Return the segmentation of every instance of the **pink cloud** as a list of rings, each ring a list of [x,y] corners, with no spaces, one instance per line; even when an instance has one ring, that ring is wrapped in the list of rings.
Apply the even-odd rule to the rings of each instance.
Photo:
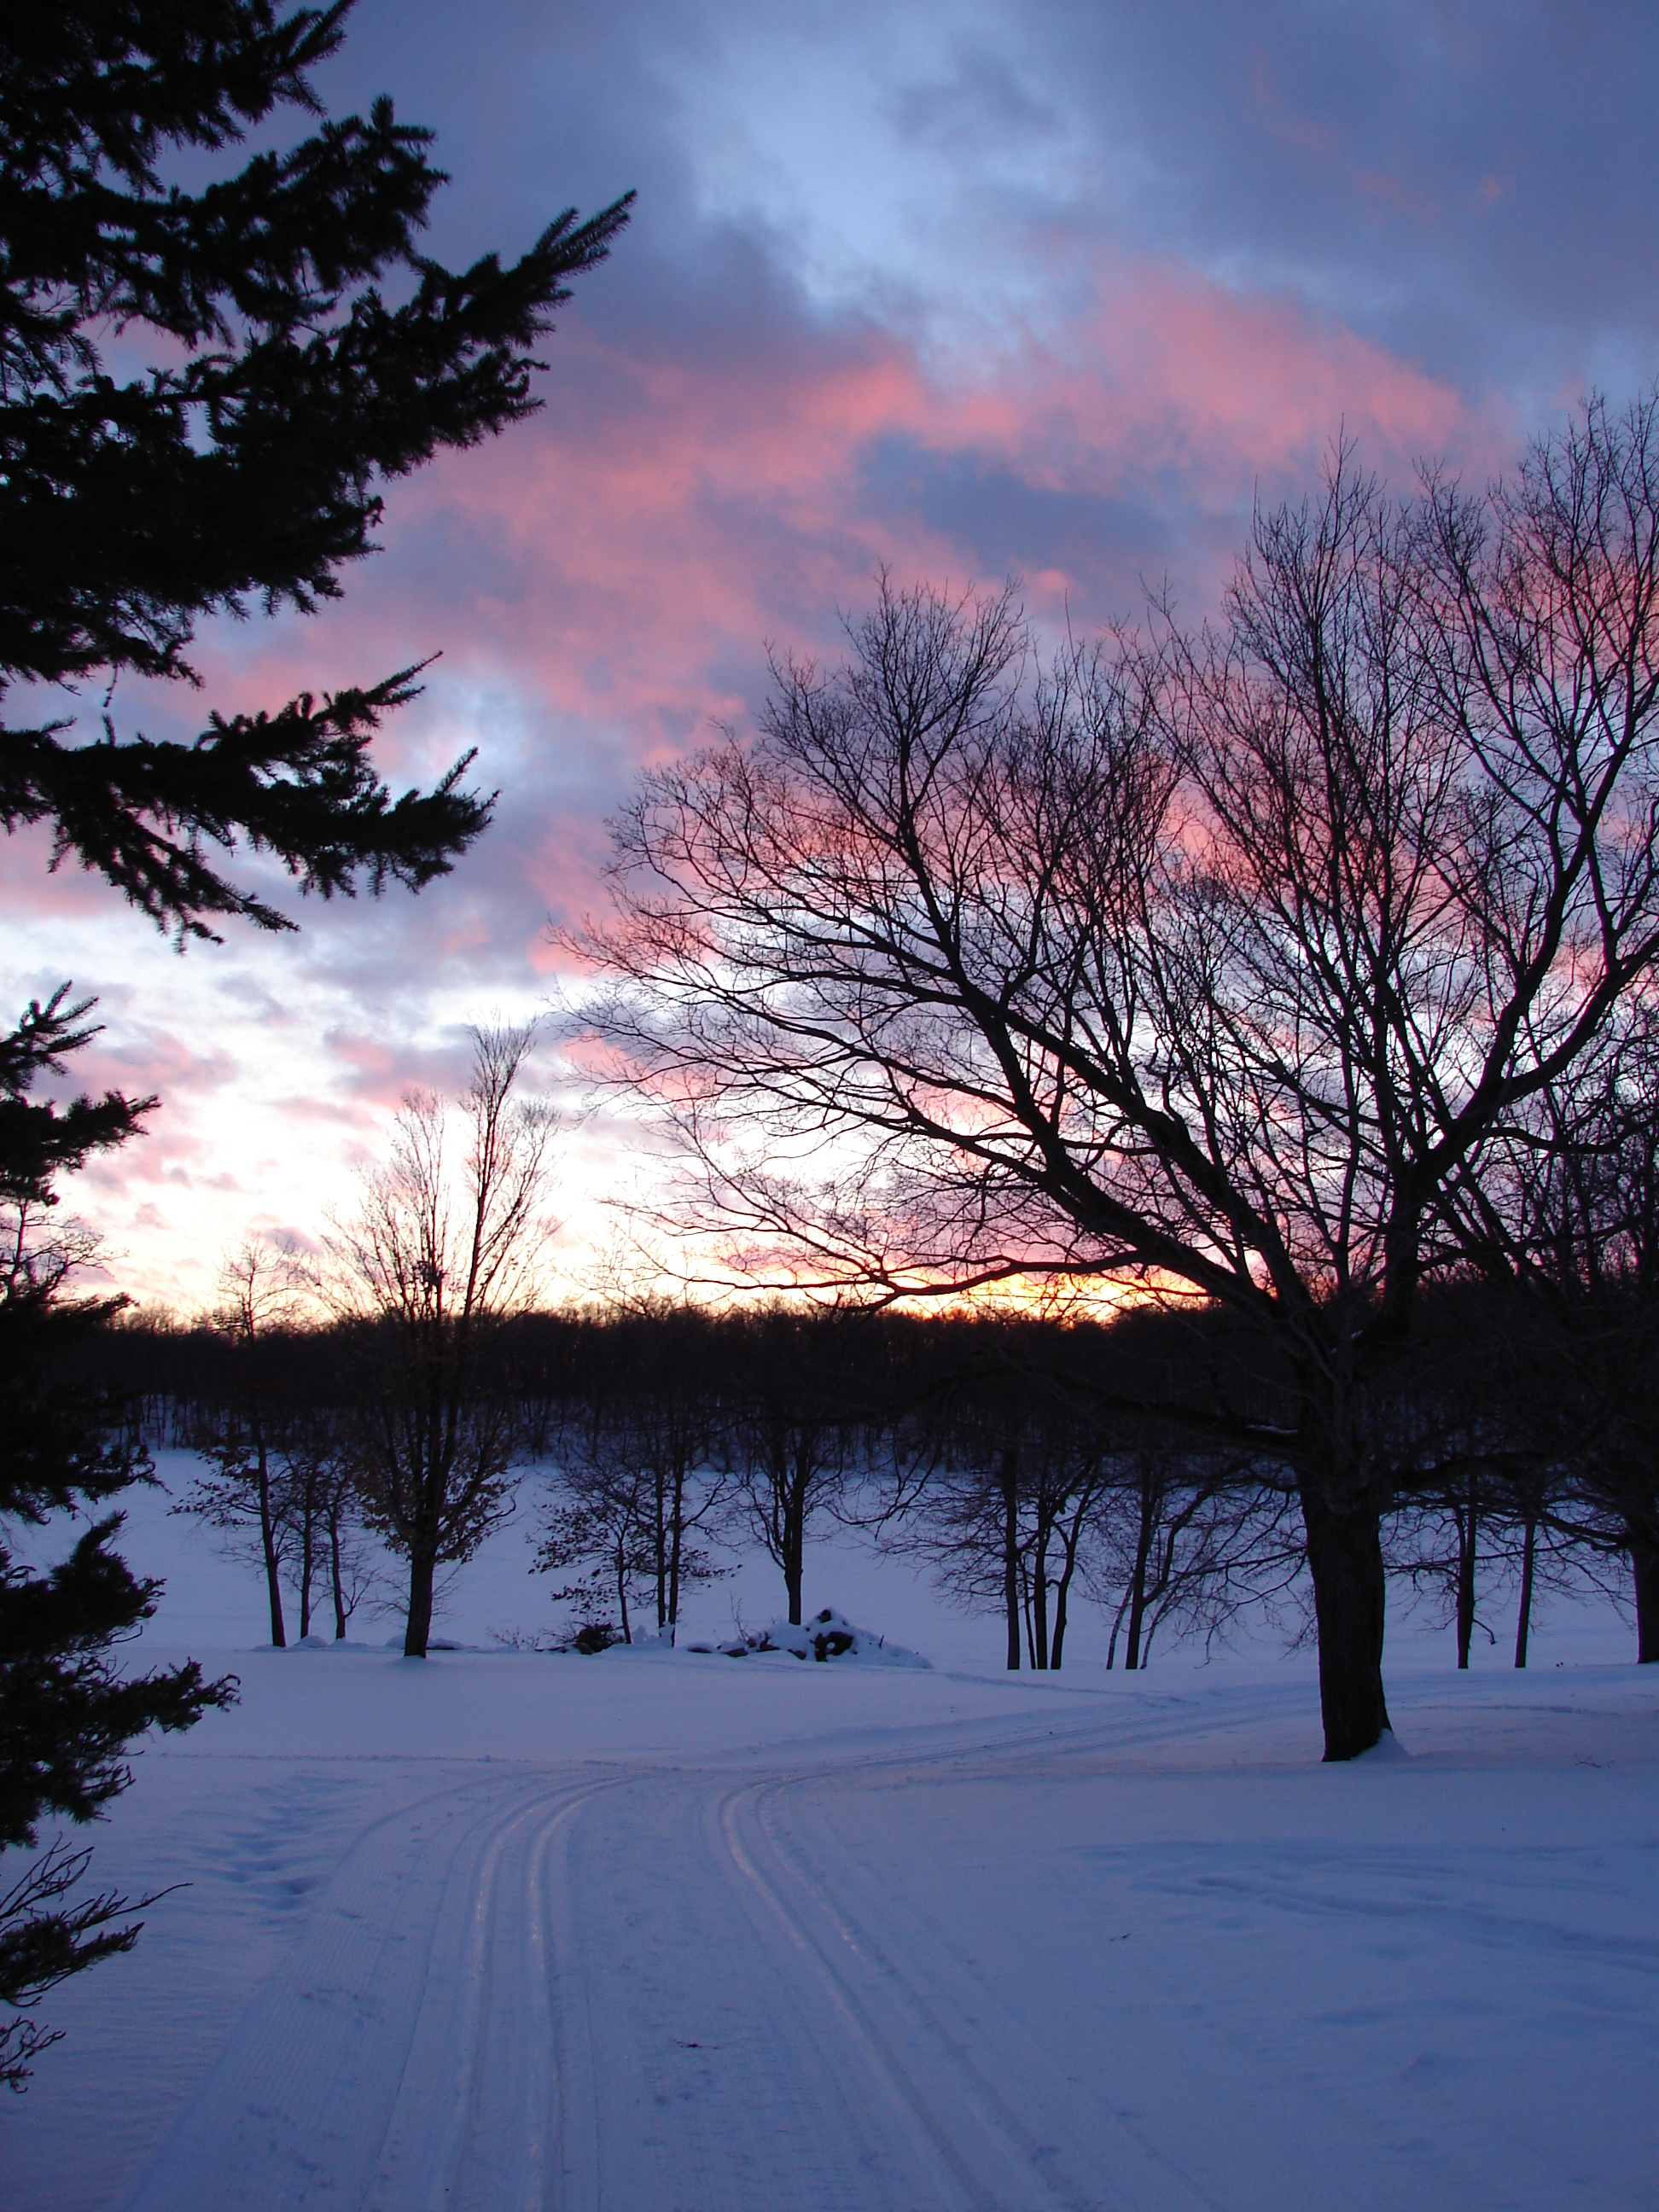
[[[1255,486],[1271,495],[1310,485],[1340,426],[1359,439],[1365,459],[1403,481],[1416,455],[1444,453],[1484,470],[1503,457],[1492,422],[1425,372],[1289,298],[1245,293],[1152,264],[1099,270],[1092,301],[1060,339],[1024,341],[940,369],[897,335],[871,326],[745,348],[739,330],[726,352],[666,359],[577,327],[560,336],[546,415],[491,446],[446,460],[390,493],[386,555],[347,574],[348,600],[315,622],[221,627],[205,644],[204,703],[278,698],[375,672],[441,648],[428,702],[390,732],[385,757],[403,773],[473,741],[478,686],[503,688],[526,713],[565,725],[567,749],[605,756],[618,793],[629,767],[678,746],[710,716],[742,714],[763,642],[832,642],[836,608],[863,601],[874,566],[966,581],[986,556],[914,508],[871,493],[861,464],[884,441],[900,439],[933,460],[963,459],[1061,497],[1128,496],[1148,511],[1225,517],[1239,536]],[[1079,576],[1060,559],[1039,564],[1051,586],[1078,588]],[[586,847],[586,823],[565,823],[566,840]],[[1146,548],[1127,547],[1128,574],[1146,565]]]
[[[1036,341],[941,374],[893,335],[866,329],[811,352],[664,367],[577,332],[560,360],[560,389],[538,430],[429,473],[393,507],[392,530],[488,544],[510,588],[479,586],[451,609],[446,647],[459,668],[505,672],[549,714],[623,732],[623,750],[635,763],[683,743],[690,727],[744,707],[728,672],[757,670],[762,637],[809,644],[833,637],[835,609],[865,599],[872,567],[965,580],[975,550],[910,509],[872,501],[860,464],[881,441],[902,438],[936,459],[960,456],[1060,495],[1129,495],[1146,503],[1243,517],[1255,484],[1286,489],[1311,481],[1340,425],[1396,477],[1419,453],[1490,459],[1492,432],[1447,386],[1301,306],[1147,267],[1109,273],[1090,313],[1057,345]],[[1079,580],[1058,562],[1042,573],[1062,586]]]
[[[1310,487],[1340,424],[1397,483],[1419,453],[1443,454],[1481,476],[1506,452],[1507,425],[1395,355],[1298,304],[1147,264],[1102,264],[1087,305],[1060,335],[1018,334],[994,349],[941,365],[905,337],[868,323],[815,331],[779,319],[675,352],[672,337],[630,344],[574,325],[556,340],[547,412],[535,423],[392,489],[385,555],[346,576],[347,599],[316,620],[219,625],[202,641],[200,700],[143,701],[143,713],[260,704],[375,675],[441,647],[425,697],[389,731],[381,757],[392,780],[427,774],[477,743],[479,781],[503,788],[497,823],[476,852],[422,898],[338,912],[297,908],[306,938],[190,954],[173,1015],[139,1022],[155,980],[115,998],[95,1077],[163,1093],[155,1136],[100,1172],[97,1191],[142,1287],[191,1289],[210,1254],[248,1221],[300,1223],[339,1200],[411,1080],[453,1085],[460,1071],[453,1007],[535,1004],[562,963],[544,935],[549,910],[569,919],[599,899],[605,812],[623,799],[637,767],[701,739],[714,718],[744,723],[766,682],[761,644],[834,652],[838,609],[863,605],[879,562],[903,578],[994,582],[1018,564],[1038,611],[1132,611],[1139,577],[1176,562],[1188,612],[1212,605],[1259,487],[1269,499]],[[100,885],[44,875],[39,840],[12,841],[10,904],[63,930],[69,969],[95,984],[107,933],[142,928]],[[1030,498],[1056,518],[1053,541],[1002,529],[1003,505]],[[213,991],[212,1045],[190,1042],[189,993]],[[878,465],[896,453],[917,483],[896,489]],[[933,481],[968,484],[963,520]],[[132,972],[161,980],[161,946]]]

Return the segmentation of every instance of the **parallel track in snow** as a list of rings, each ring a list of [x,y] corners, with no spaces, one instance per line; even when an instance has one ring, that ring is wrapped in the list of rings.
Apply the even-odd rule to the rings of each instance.
[[[795,2187],[875,2212],[921,2206],[963,2212],[1081,2212],[1109,2200],[1070,2184],[897,1975],[780,1853],[761,1811],[817,1771],[796,1766],[735,1790],[719,1771],[592,1771],[564,1780],[501,1768],[447,1789],[366,1828],[319,1896],[295,1947],[251,2002],[215,2068],[175,2124],[129,2202],[130,2212],[213,2206],[215,2212],[737,2212]],[[847,1763],[845,1780],[890,1765],[890,1753]],[[959,1753],[975,1764],[997,1753],[981,1742]]]
[[[729,1765],[592,1767],[574,1773],[492,1765],[365,1828],[316,1899],[302,1934],[250,2005],[205,2084],[186,2106],[128,2204],[131,2212],[770,2212],[787,2201],[876,2212],[1209,2212],[1218,2201],[1045,2031],[976,1960],[975,1929],[880,1878],[880,1852],[848,1847],[848,1806],[873,1814],[883,1792],[915,1784],[933,1790],[1071,1771],[1212,1726],[1175,1712],[1103,1717],[1097,1712],[1017,1725],[937,1729],[872,1753],[771,1761],[737,1779]]]
[[[457,2203],[539,2208],[549,2201],[549,2115],[556,2093],[556,2059],[546,1945],[546,1865],[562,1826],[608,1784],[595,1778],[550,1787],[545,1778],[491,1778],[461,1784],[373,1824],[358,1839],[319,1899],[296,1948],[253,1999],[217,2064],[175,2124],[129,2203],[132,2211],[287,2212],[288,2207],[349,2208],[354,2212],[427,2212]],[[488,2197],[471,2199],[466,2173],[493,2165]]]
[[[1595,1854],[1540,1801],[1532,1766],[1310,1771],[1273,1689],[1212,1702],[1149,1696],[824,1739],[812,1747],[685,1760],[659,1752],[573,1769],[480,1760],[413,1786],[426,1793],[375,1820],[319,1771],[283,1801],[315,1814],[313,1843],[264,1877],[309,1899],[282,1923],[287,1942],[126,2203],[133,2212],[768,2212],[794,2204],[855,2212],[1266,2212],[1290,2201],[1410,2212],[1425,2204],[1624,2204],[1646,2173],[1652,2000],[1650,1754],[1638,1729],[1613,1739],[1629,1768],[1578,1786],[1601,1825]],[[1578,2112],[1598,2113],[1607,2174],[1573,2165]],[[1546,1988],[1571,2037],[1525,2016],[1533,1987]],[[235,1863],[245,1875],[265,1864],[258,1823]],[[1225,1731],[1243,1729],[1255,1748],[1241,1771]]]
[[[891,1960],[822,1898],[810,1898],[798,1877],[781,1865],[759,1810],[784,1784],[735,1792],[709,1808],[732,1869],[752,1897],[759,1923],[786,1947],[785,1960],[823,1998],[826,2020],[838,2036],[845,2065],[862,2071],[880,2121],[901,2139],[922,2200],[963,2212],[1094,2212],[1098,2195],[1080,2196],[1045,2169],[1043,2153],[951,2036],[944,2023],[894,1972]]]
[[[1100,2207],[1131,2206],[1157,2212],[1217,2212],[1217,2200],[1111,2105],[1110,2082],[1081,2078],[1061,2040],[1036,2039],[1007,2006],[1006,1993],[966,1960],[973,1930],[947,1944],[844,1856],[836,1856],[798,1788],[772,1784],[729,1800],[721,1814],[743,1872],[763,1890],[842,2005],[893,2094],[904,2099],[949,2166],[957,2194],[941,2194],[940,2203],[1061,2212],[1100,2212]]]

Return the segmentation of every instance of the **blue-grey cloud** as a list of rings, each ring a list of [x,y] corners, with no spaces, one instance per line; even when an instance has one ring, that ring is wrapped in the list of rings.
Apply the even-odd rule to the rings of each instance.
[[[1171,576],[1191,611],[1210,605],[1255,497],[1296,492],[1344,419],[1395,474],[1430,450],[1480,472],[1593,375],[1627,386],[1659,364],[1659,273],[1649,234],[1659,167],[1648,118],[1659,25],[1635,9],[1477,9],[973,4],[787,11],[752,0],[641,0],[634,8],[363,0],[320,88],[336,111],[390,89],[404,119],[432,124],[453,183],[437,201],[430,245],[448,260],[521,249],[551,215],[639,188],[638,217],[609,267],[582,283],[548,346],[542,416],[390,491],[383,552],[345,576],[346,599],[319,617],[204,630],[202,696],[123,687],[125,726],[185,734],[204,707],[272,705],[294,690],[366,679],[440,649],[426,691],[379,749],[392,781],[429,776],[471,744],[501,804],[491,834],[426,896],[326,907],[289,898],[303,934],[177,957],[94,884],[44,876],[38,842],[13,841],[6,884],[15,995],[69,971],[106,989],[104,1066],[167,1097],[156,1136],[97,1186],[140,1283],[187,1282],[206,1249],[261,1214],[299,1223],[337,1199],[406,1083],[453,1073],[468,1014],[532,1009],[552,981],[544,927],[597,897],[604,824],[639,764],[752,715],[767,683],[763,643],[831,652],[877,562],[960,582],[1019,572],[1045,617],[1068,604],[1079,624],[1135,612],[1140,581]]]

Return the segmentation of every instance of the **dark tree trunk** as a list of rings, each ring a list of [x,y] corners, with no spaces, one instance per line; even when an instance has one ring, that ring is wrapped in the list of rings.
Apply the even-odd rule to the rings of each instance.
[[[272,1644],[277,1648],[285,1648],[286,1638],[270,1500],[266,1447],[262,1434],[257,1443],[258,1498],[264,1562],[267,1582]]]
[[[1127,1589],[1113,1622],[1106,1664],[1108,1671],[1114,1668],[1118,1637],[1122,1628],[1125,1614],[1128,1606],[1131,1592]]]
[[[302,1642],[310,1633],[312,1583],[315,1570],[316,1518],[314,1508],[308,1492],[303,1512],[300,1586],[301,1601],[301,1638]]]
[[[1128,1594],[1129,1614],[1124,1659],[1125,1671],[1134,1671],[1142,1664],[1141,1641],[1146,1601],[1146,1578],[1156,1521],[1157,1496],[1150,1476],[1143,1472],[1136,1555]]]
[[[631,1632],[627,1599],[626,1534],[618,1535],[616,1563],[621,1625],[624,1645],[631,1645]]]
[[[1459,1670],[1468,1670],[1475,1613],[1475,1576],[1478,1539],[1478,1488],[1476,1478],[1470,1474],[1462,1510],[1456,1516],[1459,1547],[1456,1607],[1457,1664]]]
[[[1145,1607],[1144,1562],[1138,1561],[1131,1588],[1129,1615],[1126,1636],[1124,1666],[1126,1671],[1136,1671],[1141,1665],[1141,1637]]]
[[[1004,1595],[1006,1630],[1006,1664],[1008,1671],[1018,1671],[1021,1661],[1021,1614],[1018,1516],[1018,1459],[1015,1446],[1009,1444],[1003,1452],[1000,1486],[1003,1514]]]
[[[331,1576],[336,1626],[336,1640],[345,1640],[347,1628],[347,1616],[343,1601],[340,1539],[340,1517],[337,1510],[331,1515],[329,1527],[331,1551]]]
[[[1527,1667],[1534,1575],[1537,1519],[1529,1514],[1524,1522],[1522,1571],[1514,1664],[1518,1670]]]
[[[1630,1531],[1628,1547],[1633,1569],[1638,1641],[1638,1663],[1659,1663],[1659,1545],[1644,1532]]]
[[[653,1534],[657,1625],[659,1635],[669,1623],[668,1565],[665,1479],[659,1470],[653,1476],[654,1527]]]
[[[1066,1567],[1056,1587],[1054,1616],[1050,1661],[1051,1670],[1057,1671],[1061,1668],[1064,1641],[1067,1620],[1067,1598],[1072,1573],[1072,1562],[1068,1559]]]
[[[782,1549],[790,1626],[799,1626],[802,1620],[802,1589],[804,1575],[804,1486],[792,1481],[786,1492]]]
[[[429,1553],[411,1553],[409,1606],[404,1656],[426,1658],[431,1626],[435,1559]]]
[[[1069,1591],[1074,1577],[1085,1518],[1093,1496],[1092,1487],[1078,1500],[1068,1522],[1063,1522],[1060,1529],[1065,1558],[1062,1571],[1055,1586],[1054,1618],[1050,1660],[1051,1669],[1057,1671],[1061,1668],[1064,1642],[1067,1623]]]
[[[684,1465],[677,1460],[671,1487],[671,1527],[667,1620],[671,1644],[676,1641],[677,1634],[684,1528]]]
[[[1382,1662],[1385,1620],[1386,1580],[1380,1537],[1380,1516],[1375,1507],[1357,1507],[1340,1515],[1333,1510],[1316,1482],[1304,1481],[1300,1492],[1317,1623],[1322,1708],[1327,1761],[1347,1760],[1373,1747],[1390,1728],[1383,1692]]]

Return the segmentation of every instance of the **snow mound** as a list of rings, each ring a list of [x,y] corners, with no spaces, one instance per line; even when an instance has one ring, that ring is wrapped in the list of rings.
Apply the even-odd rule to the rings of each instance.
[[[923,1656],[850,1623],[832,1607],[825,1607],[800,1626],[781,1620],[763,1630],[746,1632],[725,1644],[688,1645],[689,1650],[737,1657],[756,1653],[778,1653],[821,1662],[839,1659],[909,1668],[928,1668],[932,1663]]]
[[[1355,1765],[1363,1765],[1370,1766],[1407,1761],[1410,1755],[1390,1729],[1386,1727],[1377,1743],[1348,1764]]]

